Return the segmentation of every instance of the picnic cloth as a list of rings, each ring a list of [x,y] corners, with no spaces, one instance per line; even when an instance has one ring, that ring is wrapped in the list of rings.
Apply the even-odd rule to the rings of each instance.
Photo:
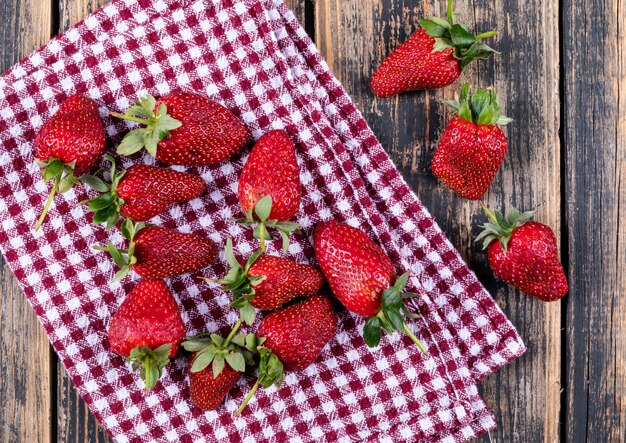
[[[7,261],[73,381],[94,415],[116,442],[208,442],[465,441],[496,425],[479,395],[476,382],[525,352],[518,334],[402,178],[368,126],[307,35],[282,0],[119,0],[113,1],[9,70],[0,80],[0,244]],[[315,263],[310,238],[315,223],[336,218],[363,229],[385,249],[400,272],[411,271],[409,288],[423,295],[410,303],[422,316],[409,324],[430,350],[426,358],[404,335],[385,336],[377,349],[367,349],[360,335],[365,320],[341,309],[338,334],[326,347],[316,363],[300,373],[288,372],[282,388],[260,389],[239,419],[232,415],[255,380],[250,373],[231,393],[222,409],[206,413],[188,402],[187,357],[183,352],[173,359],[159,385],[150,393],[122,357],[111,352],[106,333],[110,318],[139,277],[131,275],[119,283],[109,283],[116,269],[106,253],[90,249],[111,239],[118,246],[125,244],[119,230],[93,226],[82,200],[96,195],[81,185],[56,198],[41,232],[33,229],[48,192],[32,156],[35,133],[68,95],[81,92],[98,102],[113,154],[116,143],[133,125],[109,117],[108,112],[124,110],[136,99],[148,93],[160,96],[179,89],[199,92],[226,106],[243,120],[256,139],[271,129],[285,129],[296,143],[304,193],[301,211],[296,217],[304,232],[293,240],[287,255],[301,262]],[[204,197],[174,206],[153,223],[207,236],[220,244],[232,236],[238,256],[245,257],[257,247],[249,229],[230,221],[241,215],[236,195],[238,177],[249,151],[249,146],[232,160],[213,167],[180,168],[201,175],[210,187]],[[197,278],[198,274],[169,279],[189,334],[228,330],[236,318],[226,293]],[[124,165],[156,162],[146,154],[117,159]],[[226,271],[223,260],[199,274],[219,277]],[[269,244],[269,253],[280,253],[279,241]]]

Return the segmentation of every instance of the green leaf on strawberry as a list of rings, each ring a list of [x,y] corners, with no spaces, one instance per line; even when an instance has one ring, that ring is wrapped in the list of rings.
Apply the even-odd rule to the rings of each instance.
[[[37,163],[42,169],[41,174],[45,182],[52,181],[54,182],[45,204],[42,212],[36,224],[35,230],[38,230],[42,225],[46,215],[57,192],[62,194],[66,192],[80,181],[74,175],[75,162],[65,164],[60,160],[52,157],[45,161],[38,160]]]
[[[259,354],[258,375],[257,380],[234,415],[236,416],[240,415],[261,384],[264,388],[268,388],[273,385],[278,387],[281,386],[284,379],[284,368],[282,363],[276,354],[269,349],[260,346],[258,349]]]
[[[261,251],[265,253],[265,242],[267,239],[272,240],[273,238],[268,228],[277,230],[282,240],[282,248],[284,253],[289,248],[290,234],[298,232],[300,225],[297,223],[288,221],[268,220],[272,207],[272,196],[266,195],[257,202],[255,206],[247,211],[245,218],[238,220],[239,223],[248,226],[254,226],[253,236],[260,241]]]
[[[447,8],[447,19],[434,17],[436,18],[423,19],[419,21],[421,26],[435,42],[433,52],[438,52],[453,48],[454,50],[453,54],[456,59],[460,60],[462,70],[475,59],[486,59],[492,54],[499,53],[493,49],[480,41],[484,39],[495,35],[497,31],[491,31],[476,35],[471,34],[466,25],[456,23],[456,17],[453,11],[453,1],[449,0]]]
[[[204,371],[210,364],[214,379],[218,377],[227,363],[234,370],[240,372],[245,372],[246,365],[250,366],[254,365],[254,356],[256,349],[252,350],[246,347],[246,338],[242,333],[237,333],[242,323],[240,319],[234,326],[228,336],[224,338],[216,334],[209,334],[205,333],[199,334],[193,337],[189,337],[182,343],[182,347],[189,352],[195,353],[190,372],[195,373]]]
[[[144,125],[145,127],[132,130],[126,135],[116,150],[118,154],[127,155],[131,155],[139,151],[144,148],[154,157],[156,158],[158,143],[170,135],[170,131],[178,128],[182,126],[181,122],[171,117],[167,112],[167,105],[163,102],[155,113],[156,99],[149,95],[141,98],[123,114],[119,113],[111,113],[112,116]]]
[[[133,372],[140,368],[140,376],[144,382],[147,390],[152,390],[161,377],[165,366],[170,363],[169,355],[172,348],[172,344],[165,344],[153,350],[147,347],[137,347],[132,350],[128,359],[132,366]]]
[[[115,275],[112,281],[115,282],[122,280],[129,272],[131,268],[137,261],[137,260],[134,254],[135,246],[134,240],[137,233],[146,226],[143,222],[137,223],[130,219],[125,219],[120,228],[123,236],[129,241],[129,249],[120,249],[115,247],[112,242],[108,242],[106,246],[94,246],[93,249],[100,251],[105,251],[109,253],[114,262],[120,269]]]
[[[243,266],[238,262],[234,255],[232,239],[228,237],[225,248],[225,257],[231,268],[223,279],[218,280],[206,279],[223,285],[226,290],[232,292],[233,296],[231,307],[238,309],[242,321],[250,326],[254,323],[256,316],[256,309],[250,305],[250,301],[254,298],[255,292],[255,286],[262,282],[266,278],[263,276],[254,277],[247,275],[250,268],[263,253],[260,249],[250,256]]]
[[[109,171],[110,183],[97,176],[102,170],[97,171],[94,175],[88,175],[81,178],[81,182],[102,193],[98,196],[80,203],[89,205],[88,210],[94,213],[93,222],[96,224],[104,224],[107,230],[116,225],[120,218],[120,210],[125,201],[118,196],[117,189],[120,182],[124,176],[126,171],[116,171],[116,163],[114,158],[109,155],[104,156],[111,164]]]
[[[530,211],[522,213],[516,208],[512,208],[508,213],[506,219],[499,210],[493,212],[486,206],[482,207],[492,221],[482,225],[483,232],[476,238],[475,242],[483,241],[483,249],[486,250],[493,240],[500,240],[504,251],[506,253],[509,240],[514,230],[522,226],[527,222],[532,219],[535,211]]]
[[[503,126],[513,121],[512,119],[500,113],[500,108],[497,95],[493,88],[486,88],[488,89],[479,88],[472,94],[470,94],[470,83],[465,83],[462,87],[460,96],[458,101],[446,101],[446,104],[455,110],[462,119],[480,126],[495,125]]]
[[[374,347],[378,346],[381,336],[381,329],[390,334],[397,331],[406,333],[424,354],[429,353],[425,347],[410,330],[404,321],[403,314],[409,312],[403,300],[407,298],[419,296],[419,294],[409,293],[403,292],[410,274],[408,272],[401,275],[396,281],[395,285],[385,290],[382,295],[382,304],[381,308],[375,317],[371,317],[366,323],[364,327],[364,340],[369,347]]]

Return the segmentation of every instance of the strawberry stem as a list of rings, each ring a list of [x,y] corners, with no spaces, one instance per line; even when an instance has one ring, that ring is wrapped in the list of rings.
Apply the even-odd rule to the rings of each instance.
[[[421,342],[413,333],[408,327],[405,322],[404,325],[404,331],[411,339],[417,346],[423,354],[427,355],[429,354],[427,349],[426,348]]]
[[[498,221],[493,212],[489,209],[485,203],[481,202],[481,205],[483,209],[492,221],[497,224],[498,222]]]
[[[113,116],[117,118],[134,122],[145,125],[146,124],[150,122],[148,120],[135,117],[115,112],[111,112],[109,115]]]
[[[259,237],[260,247],[262,252],[265,253],[266,249],[265,242],[265,230],[264,225],[260,230],[260,239]]]
[[[495,30],[491,31],[485,32],[476,36],[475,37],[476,40],[480,40],[494,36],[498,33],[496,32],[498,31]]]
[[[223,348],[226,348],[230,343],[233,338],[240,327],[242,323],[241,317],[235,325],[225,340],[222,345]]]
[[[35,227],[35,231],[39,230],[44,220],[53,200],[60,183],[61,177],[60,173],[55,179],[54,183],[47,200],[44,206],[42,213],[39,218]]]
[[[243,410],[251,399],[260,385],[261,380],[259,377],[255,383],[250,391],[245,398],[243,402],[234,415],[237,417],[241,414]]]
[[[447,9],[447,13],[448,19],[451,25],[454,25],[455,23],[453,9],[453,0],[448,0]]]

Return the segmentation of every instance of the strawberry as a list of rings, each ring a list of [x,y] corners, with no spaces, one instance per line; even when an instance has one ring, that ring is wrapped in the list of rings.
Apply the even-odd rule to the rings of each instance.
[[[395,49],[383,62],[371,78],[371,89],[377,97],[387,97],[404,92],[446,87],[456,81],[465,67],[474,60],[487,58],[496,51],[480,41],[496,34],[495,30],[475,36],[469,32],[466,25],[457,24],[452,9],[452,0],[448,0],[448,19],[436,18],[420,20],[421,29],[415,32],[410,38]]]
[[[255,384],[238,410],[235,415],[239,415],[261,384],[266,388],[272,385],[280,386],[282,382],[284,369],[288,369],[300,371],[314,363],[327,343],[336,335],[338,320],[331,302],[326,296],[317,295],[295,304],[274,312],[265,317],[258,327],[256,349],[260,357],[258,370],[259,376]]]
[[[193,199],[203,194],[207,188],[206,184],[200,177],[168,169],[145,165],[138,165],[132,166],[125,171],[116,172],[115,160],[110,156],[106,156],[111,163],[110,175],[111,183],[106,182],[95,175],[82,177],[82,181],[98,191],[103,192],[100,196],[83,202],[89,204],[89,210],[94,212],[94,223],[105,223],[108,229],[115,225],[119,219],[120,215],[138,222],[146,221],[167,210],[172,204]]]
[[[61,105],[56,113],[42,126],[37,135],[34,142],[36,160],[39,166],[43,168],[42,173],[45,181],[55,180],[53,186],[36,226],[37,231],[43,222],[56,192],[63,193],[72,188],[78,181],[77,177],[83,175],[93,168],[105,151],[106,143],[104,128],[95,101],[80,95],[74,95],[67,98]]]
[[[435,175],[448,187],[464,198],[471,200],[478,200],[490,186],[504,159],[508,145],[508,141],[500,126],[509,123],[513,120],[501,114],[496,93],[490,88],[486,90],[481,88],[470,96],[470,86],[467,82],[462,88],[460,100],[447,102],[459,113],[447,124],[432,161],[432,169]]]
[[[413,317],[403,302],[404,298],[417,296],[411,293],[402,293],[410,274],[406,273],[396,279],[395,269],[391,261],[380,246],[376,245],[367,235],[358,229],[336,221],[330,221],[318,225],[314,233],[314,247],[318,263],[334,294],[348,310],[365,317],[369,318],[364,327],[364,338],[367,345],[373,348],[379,344],[381,336],[381,326],[386,332],[402,331],[408,334],[422,352],[427,353],[426,349],[410,330],[403,320],[401,312]]]
[[[113,351],[127,358],[132,364],[134,371],[141,367],[141,377],[149,391],[161,377],[163,369],[177,352],[180,344],[185,337],[185,328],[177,305],[167,285],[161,280],[148,281],[144,280],[137,285],[128,295],[112,318],[108,332],[108,338]]]
[[[254,334],[243,335],[242,333],[235,334],[241,325],[241,320],[233,328],[226,339],[216,334],[200,334],[194,337],[188,337],[183,344],[184,349],[192,353],[190,360],[190,389],[192,402],[197,406],[206,410],[213,410],[219,408],[227,394],[236,384],[246,369],[246,365],[254,365],[253,355],[256,350],[257,340]]]
[[[216,410],[223,403],[226,396],[235,386],[242,376],[242,372],[237,371],[228,365],[225,365],[216,377],[213,371],[207,368],[201,371],[195,372],[191,371],[194,360],[197,354],[193,354],[190,358],[190,393],[192,402],[197,406],[205,410]]]
[[[287,249],[289,241],[289,234],[297,230],[299,225],[288,221],[299,211],[302,192],[295,146],[293,142],[286,132],[276,130],[267,133],[258,140],[251,152],[241,174],[238,191],[239,201],[245,216],[240,222],[247,225],[257,224],[253,235],[261,241],[261,249],[265,250],[264,240],[271,237],[267,229],[269,227],[277,229],[283,240],[283,250]]]
[[[273,310],[296,298],[311,296],[319,292],[324,283],[324,278],[320,272],[312,266],[301,264],[289,259],[275,256],[263,255],[260,250],[250,256],[246,263],[242,265],[235,257],[233,251],[232,240],[228,238],[224,254],[232,267],[224,278],[216,281],[234,294],[234,300],[230,305],[239,309],[241,317],[246,323],[251,325],[255,319],[255,308],[263,310]],[[210,281],[216,280],[206,279]]]
[[[492,222],[484,225],[484,231],[477,237],[476,241],[483,240],[484,249],[488,249],[488,259],[495,275],[525,293],[547,302],[563,298],[568,293],[568,283],[558,256],[556,237],[551,228],[541,223],[530,221],[534,212],[526,212],[522,214],[515,208],[511,209],[505,219],[499,211],[493,213],[486,206],[484,208]]]
[[[121,230],[123,235],[129,242],[128,249],[119,250],[110,242],[104,247],[97,246],[93,249],[109,252],[120,271],[115,275],[114,282],[124,278],[131,268],[139,275],[146,279],[152,280],[165,278],[197,271],[215,262],[218,257],[217,248],[214,242],[210,239],[193,234],[182,233],[175,230],[154,226],[146,226],[142,223],[134,223],[131,219],[127,219],[122,223]]]
[[[111,113],[116,117],[141,124],[145,126],[131,131],[125,136],[117,150],[119,154],[130,155],[144,148],[153,156],[166,164],[179,165],[214,165],[231,157],[247,143],[250,135],[247,129],[231,111],[201,95],[179,91],[170,94],[158,101],[152,96],[141,98],[123,114]]]

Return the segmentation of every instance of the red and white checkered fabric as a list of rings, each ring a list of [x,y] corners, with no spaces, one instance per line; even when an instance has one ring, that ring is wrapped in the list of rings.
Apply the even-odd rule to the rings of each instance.
[[[524,352],[524,345],[512,326],[406,184],[283,0],[115,0],[8,71],[0,80],[0,244],[8,262],[84,400],[115,441],[203,442],[440,441],[460,443],[496,425],[477,392],[476,382]],[[253,381],[251,376],[234,389],[221,410],[203,413],[188,401],[187,355],[176,356],[158,387],[148,394],[122,358],[112,353],[105,334],[110,318],[138,277],[132,276],[117,284],[108,283],[116,270],[106,254],[89,248],[110,239],[119,246],[124,243],[119,231],[93,227],[81,201],[92,194],[80,186],[57,198],[42,231],[33,230],[49,187],[43,183],[33,159],[32,144],[37,130],[67,96],[80,91],[98,102],[113,147],[130,126],[107,116],[109,111],[126,109],[137,97],[149,93],[159,97],[175,89],[198,91],[227,106],[247,124],[256,139],[271,129],[285,129],[296,140],[305,198],[297,220],[305,230],[290,246],[289,255],[302,262],[314,261],[310,238],[314,224],[335,217],[363,229],[384,246],[400,272],[411,270],[410,287],[425,294],[414,302],[422,317],[410,324],[431,351],[424,358],[406,336],[385,337],[378,349],[368,350],[360,336],[363,320],[342,310],[339,333],[325,349],[318,362],[301,373],[288,373],[283,388],[260,390],[239,419],[232,415]],[[241,215],[236,196],[238,175],[247,155],[247,149],[234,159],[215,167],[187,168],[203,176],[210,189],[204,197],[176,206],[153,221],[157,224],[206,235],[221,244],[233,236],[238,253],[247,255],[256,247],[249,230],[229,221]],[[188,274],[168,281],[180,304],[189,335],[202,331],[224,331],[235,321],[236,313],[228,308],[229,296]],[[144,154],[119,160],[125,165],[154,161]],[[206,270],[204,275],[222,275],[226,269],[220,264]]]

